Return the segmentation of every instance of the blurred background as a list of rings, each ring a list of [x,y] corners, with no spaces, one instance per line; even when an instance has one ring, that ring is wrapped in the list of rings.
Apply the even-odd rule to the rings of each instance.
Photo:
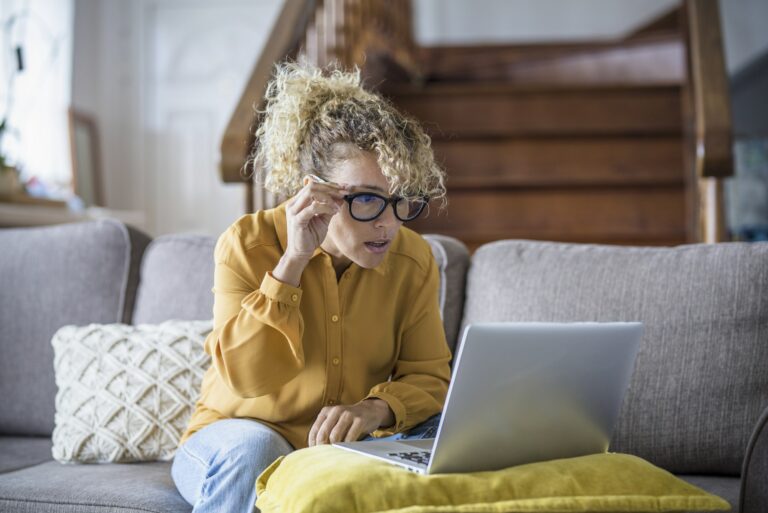
[[[155,236],[173,232],[220,233],[239,216],[279,202],[242,175],[257,107],[275,61],[303,56],[321,65],[333,61],[361,67],[367,84],[422,121],[433,138],[436,156],[448,171],[449,205],[445,213],[432,212],[412,226],[417,230],[456,236],[473,248],[492,239],[521,238],[621,244],[667,245],[716,240],[766,240],[768,229],[768,0],[387,0],[0,0],[0,226],[28,226],[110,216],[119,218]]]

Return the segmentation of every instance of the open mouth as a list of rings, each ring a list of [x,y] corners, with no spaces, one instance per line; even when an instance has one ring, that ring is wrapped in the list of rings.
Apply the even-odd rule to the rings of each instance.
[[[364,243],[367,249],[375,253],[380,253],[385,252],[391,241],[389,240],[381,240],[379,241],[372,241]]]

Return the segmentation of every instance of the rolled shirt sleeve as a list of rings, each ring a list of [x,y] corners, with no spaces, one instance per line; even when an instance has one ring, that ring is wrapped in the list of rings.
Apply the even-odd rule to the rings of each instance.
[[[213,329],[205,341],[205,348],[212,358],[212,363],[225,384],[237,395],[244,398],[251,398],[273,393],[297,375],[304,367],[304,352],[302,342],[304,324],[299,307],[302,295],[301,289],[281,282],[273,277],[269,270],[263,269],[263,278],[260,283],[254,283],[246,277],[249,270],[245,250],[238,244],[239,238],[233,228],[221,235],[215,250]]]

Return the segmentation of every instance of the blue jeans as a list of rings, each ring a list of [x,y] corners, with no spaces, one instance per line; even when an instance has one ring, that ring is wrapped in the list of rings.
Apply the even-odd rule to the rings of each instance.
[[[226,419],[210,424],[191,436],[177,451],[172,464],[171,475],[182,497],[193,506],[193,513],[252,513],[257,510],[254,505],[256,498],[255,481],[259,474],[276,459],[293,451],[293,447],[279,434],[265,425],[250,419]]]
[[[259,474],[276,459],[293,451],[293,447],[278,433],[265,425],[250,419],[227,419],[212,423],[191,436],[177,451],[172,464],[171,475],[176,486],[183,498],[193,506],[193,513],[229,512],[234,513],[252,513],[257,510],[254,505],[256,500],[255,481]],[[363,441],[411,439],[434,437],[441,415],[436,415],[407,432],[381,438],[365,437]]]

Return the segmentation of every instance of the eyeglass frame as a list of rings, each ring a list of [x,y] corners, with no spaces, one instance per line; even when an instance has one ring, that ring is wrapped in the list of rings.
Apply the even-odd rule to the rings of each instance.
[[[366,222],[373,221],[379,218],[386,209],[388,205],[391,205],[395,217],[402,222],[409,222],[414,220],[419,217],[428,203],[429,199],[426,195],[418,198],[422,200],[421,207],[415,215],[407,219],[404,219],[398,215],[396,205],[400,201],[409,201],[404,198],[399,196],[394,196],[386,197],[380,194],[373,192],[358,192],[343,196],[343,198],[349,205],[350,216],[355,220],[359,222]],[[377,214],[370,218],[362,219],[355,216],[352,211],[352,203],[356,198],[362,196],[373,196],[385,201]]]
[[[362,191],[343,196],[343,198],[349,205],[350,216],[355,220],[359,222],[369,222],[378,219],[386,209],[387,205],[391,205],[395,216],[399,220],[404,223],[414,220],[420,216],[429,201],[429,197],[425,195],[419,197],[423,202],[421,207],[416,215],[408,219],[403,219],[397,214],[396,203],[405,199],[405,198],[397,196],[386,197],[377,193],[371,192],[364,192]],[[374,216],[368,219],[361,219],[356,217],[352,212],[352,203],[354,199],[363,195],[370,195],[375,196],[385,201],[380,211]],[[332,182],[318,175],[309,173],[311,174],[305,175],[317,182],[332,185],[337,185]]]

